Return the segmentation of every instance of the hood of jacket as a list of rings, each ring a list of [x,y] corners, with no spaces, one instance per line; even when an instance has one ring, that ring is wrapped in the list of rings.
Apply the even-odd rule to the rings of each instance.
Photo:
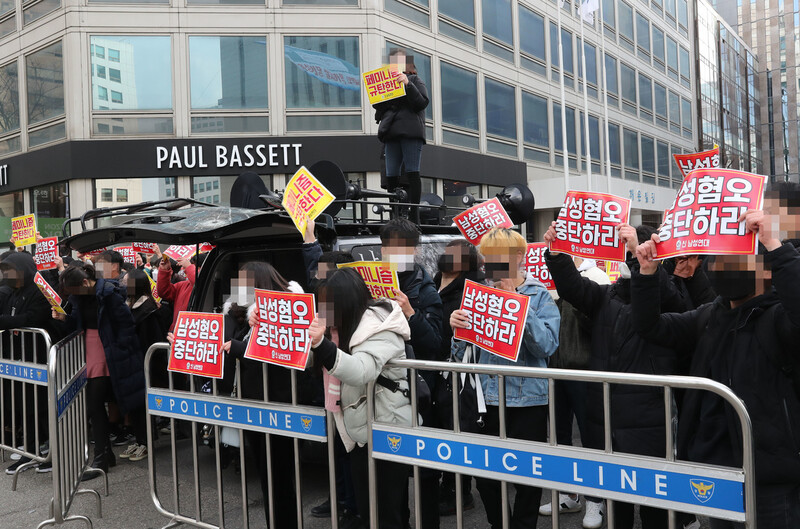
[[[410,328],[408,322],[399,305],[393,301],[388,301],[392,307],[390,313],[384,308],[380,306],[369,307],[362,317],[361,321],[350,340],[350,349],[364,342],[370,337],[378,333],[385,331],[393,332],[401,336],[405,342],[410,339]]]
[[[267,194],[268,190],[265,184],[257,174],[253,172],[244,172],[238,176],[231,188],[230,195],[230,201],[231,207],[236,207],[252,209],[259,209],[265,207],[264,203],[258,196]]]
[[[31,254],[24,252],[14,252],[6,257],[0,264],[0,268],[5,267],[9,267],[22,274],[24,279],[22,287],[27,286],[33,283],[36,272],[36,264]]]

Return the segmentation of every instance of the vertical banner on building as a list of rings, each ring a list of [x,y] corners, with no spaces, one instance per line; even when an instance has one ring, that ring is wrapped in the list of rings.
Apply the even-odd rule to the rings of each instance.
[[[386,101],[400,97],[405,96],[405,85],[396,79],[399,75],[397,69],[390,66],[383,67],[363,73],[363,82],[371,105]]]
[[[529,301],[527,296],[498,289],[467,280],[465,286],[460,309],[470,313],[470,326],[466,329],[455,329],[454,338],[474,344],[491,353],[516,363],[523,336]]]
[[[147,255],[151,255],[156,253],[157,245],[156,243],[140,243],[142,242],[136,243],[136,242],[131,245],[134,252],[138,253],[142,253]]]
[[[459,230],[466,239],[474,245],[478,245],[483,236],[493,227],[498,227],[511,228],[514,224],[498,199],[496,197],[492,199],[475,205],[465,211],[454,216],[453,220]]]
[[[720,167],[720,158],[719,147],[715,146],[713,149],[697,153],[679,154],[674,154],[673,156],[680,170],[684,180],[690,172],[696,169],[703,168],[707,169]]]
[[[658,231],[660,241],[657,245],[657,258],[662,259],[681,255],[702,254],[729,255],[756,254],[757,250],[756,234],[746,231],[745,221],[739,222],[740,216],[749,209],[762,209],[766,176],[729,169],[696,169],[685,178],[674,202],[665,215],[664,221]]]
[[[566,253],[574,256],[599,260],[625,261],[625,248],[619,237],[617,225],[628,222],[631,201],[627,199],[608,194],[576,191],[569,191],[556,221],[556,241],[552,243],[551,250]]]
[[[328,207],[335,198],[333,194],[329,191],[303,166],[294,175],[287,185],[282,200],[282,205],[293,221],[300,233],[304,235],[308,221],[313,220]]]
[[[113,249],[122,255],[124,262],[129,264],[136,265],[136,253],[132,246],[120,246]]]
[[[244,357],[303,371],[307,364],[311,345],[309,335],[309,327],[315,316],[315,303],[313,294],[302,294],[255,289],[258,324],[252,330]]]
[[[224,321],[224,314],[216,314],[180,311],[174,330],[174,338],[170,353],[168,369],[170,371],[214,378],[222,378],[223,374],[224,354],[222,350],[224,335],[223,329]]]
[[[66,311],[61,307],[62,300],[55,290],[50,285],[38,271],[37,272],[34,277],[34,282],[50,304],[53,309],[62,314],[66,314]]]
[[[49,238],[43,238],[37,241],[36,244],[34,259],[38,271],[50,270],[57,268],[56,260],[58,256],[58,237],[51,237]]]
[[[548,290],[556,290],[555,284],[545,262],[544,253],[548,246],[546,243],[540,242],[535,243],[530,243],[527,245],[525,265],[528,273],[545,285]]]
[[[35,215],[31,214],[12,218],[11,224],[12,230],[12,239],[16,247],[20,247],[35,244],[36,242],[36,224]]]
[[[364,280],[371,294],[374,299],[387,298],[394,299],[396,296],[395,291],[400,289],[399,283],[396,270],[388,263],[377,261],[357,261],[357,262],[337,264],[338,268],[354,268]]]

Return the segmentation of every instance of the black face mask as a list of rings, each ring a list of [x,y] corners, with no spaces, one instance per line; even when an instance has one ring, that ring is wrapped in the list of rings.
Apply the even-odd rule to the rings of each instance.
[[[487,279],[496,280],[500,280],[509,277],[509,265],[505,263],[489,263],[488,261],[485,265],[485,271]]]
[[[729,270],[723,271],[712,271],[710,270],[706,273],[715,292],[724,299],[736,301],[751,295],[755,292],[755,287],[756,275],[755,271],[744,270],[738,271]]]
[[[439,256],[437,263],[437,267],[440,272],[445,273],[449,273],[453,272],[454,264],[454,260],[452,256],[444,253]]]

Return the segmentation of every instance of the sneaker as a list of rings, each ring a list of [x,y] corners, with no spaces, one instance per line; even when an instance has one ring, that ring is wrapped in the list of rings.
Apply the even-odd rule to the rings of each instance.
[[[129,460],[133,462],[139,461],[147,458],[148,454],[147,445],[137,445],[137,448],[134,453],[129,456]]]
[[[580,511],[582,507],[580,500],[580,497],[574,499],[568,494],[559,493],[559,513],[572,513]],[[541,505],[539,509],[539,514],[543,516],[552,516],[552,507],[551,503],[546,503],[548,504]]]
[[[44,443],[40,445],[40,453],[43,457],[44,456],[48,455],[49,451],[49,440],[44,442]]]
[[[21,457],[17,462],[11,465],[4,470],[7,475],[14,475],[18,468],[32,461],[29,457]],[[28,470],[33,467],[25,467],[22,471]]]
[[[326,518],[331,516],[331,509],[330,498],[322,503],[312,508],[310,512],[313,517],[320,518]]]
[[[598,502],[587,501],[585,513],[582,524],[584,529],[598,529],[602,527],[604,515],[604,504],[602,501]]]
[[[695,519],[695,520],[686,525],[683,526],[683,529],[701,529],[701,525],[699,521],[700,520]]]
[[[43,463],[36,467],[36,472],[39,473],[48,473],[52,472],[52,461],[48,461],[48,462]]]
[[[131,457],[138,449],[140,445],[137,443],[133,443],[128,446],[126,450],[119,455],[120,458],[126,459]]]
[[[135,441],[135,436],[129,432],[123,431],[115,435],[111,434],[110,439],[111,444],[112,442],[112,446],[124,446],[130,444]]]

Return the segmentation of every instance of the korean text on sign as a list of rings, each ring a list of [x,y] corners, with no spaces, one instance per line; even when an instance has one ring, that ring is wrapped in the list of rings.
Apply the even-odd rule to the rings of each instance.
[[[622,264],[619,262],[612,262],[610,261],[605,263],[605,271],[611,283],[615,283],[621,276],[620,265]]]
[[[60,297],[39,272],[37,272],[34,277],[34,282],[50,304],[53,309],[62,314],[66,314],[66,311],[61,306],[62,300]]]
[[[474,344],[489,352],[506,359],[516,362],[521,344],[530,299],[526,296],[490,287],[467,280],[465,286],[460,309],[469,313],[471,326],[467,329],[455,329],[454,337]]]
[[[356,262],[339,264],[337,268],[354,268],[364,280],[371,294],[374,299],[385,298],[396,298],[395,291],[400,289],[396,271],[387,263],[376,261],[358,261]]]
[[[121,254],[125,263],[136,265],[136,253],[132,246],[125,246],[121,247],[116,247],[114,250]]]
[[[315,316],[314,294],[301,294],[255,289],[258,325],[252,330],[245,355],[248,358],[300,370],[304,370],[308,361],[310,346],[309,327]]]
[[[174,328],[174,340],[171,348],[168,369],[171,371],[215,378],[222,378],[224,357],[222,350],[224,336],[223,327],[224,316],[220,314],[189,312],[181,311],[178,316],[177,322]]]
[[[625,261],[625,249],[619,237],[616,227],[619,223],[627,223],[630,209],[630,200],[609,194],[573,191],[569,191],[556,221],[556,241],[552,243],[551,250],[561,252],[580,257],[603,260]]]
[[[137,253],[152,254],[156,253],[157,244],[153,243],[132,243],[133,251]]]
[[[36,225],[35,216],[34,214],[12,218],[11,224],[12,232],[12,239],[17,247],[30,245],[36,243]]]
[[[756,234],[746,231],[745,223],[737,220],[747,209],[762,209],[765,176],[728,169],[698,169],[690,173],[685,179],[672,206],[665,213],[664,221],[658,231],[660,241],[657,245],[657,258],[662,259],[680,255],[703,254],[730,255],[755,254],[757,250]]]
[[[707,169],[720,167],[720,159],[719,146],[713,149],[697,153],[681,154],[677,154],[673,155],[684,179],[692,170],[703,168]]]
[[[367,92],[369,99],[371,105],[404,96],[406,93],[404,84],[396,80],[399,75],[398,71],[389,66],[385,66],[365,73],[363,75],[364,86]]]
[[[44,238],[37,241],[34,259],[38,271],[54,269],[57,267],[56,260],[58,256],[58,237],[51,237],[49,238]]]
[[[455,216],[453,219],[462,235],[471,243],[475,245],[479,244],[483,236],[493,227],[499,227],[510,228],[514,225],[509,216],[498,199],[496,197],[492,199],[475,205],[463,212]]]
[[[546,286],[547,290],[557,290],[545,262],[544,252],[547,248],[547,243],[530,243],[527,245],[525,265],[527,272]]]
[[[184,259],[188,259],[195,255],[196,251],[196,247],[187,245],[171,245],[162,253],[176,261],[180,261]]]
[[[282,199],[282,205],[292,219],[301,234],[305,233],[308,220],[313,220],[328,207],[335,198],[305,167],[301,167],[288,183]]]

